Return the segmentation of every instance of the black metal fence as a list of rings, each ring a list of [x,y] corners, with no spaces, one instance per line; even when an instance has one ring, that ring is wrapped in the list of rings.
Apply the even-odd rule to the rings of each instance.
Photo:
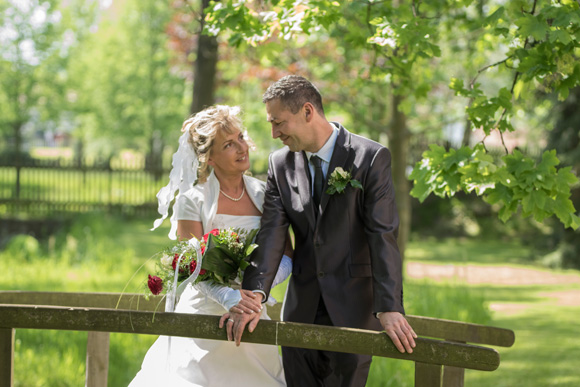
[[[167,175],[167,170],[148,168],[141,164],[107,160],[97,160],[90,162],[81,162],[77,160],[45,160],[27,159],[18,161],[12,160],[0,162],[0,215],[10,215],[26,214],[30,216],[46,216],[62,213],[97,211],[149,214],[155,212],[157,206],[156,193],[165,182],[160,178]]]

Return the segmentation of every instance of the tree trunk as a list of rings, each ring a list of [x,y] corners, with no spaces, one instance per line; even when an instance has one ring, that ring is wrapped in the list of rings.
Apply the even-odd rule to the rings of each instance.
[[[209,36],[202,33],[204,24],[205,14],[202,9],[200,22],[201,28],[198,36],[197,57],[194,66],[194,75],[193,96],[190,111],[192,115],[213,104],[214,104],[214,94],[217,62],[218,60],[218,45],[216,36]],[[204,10],[209,5],[209,0],[202,0],[202,6]]]
[[[462,141],[462,145],[465,146],[470,146],[472,131],[470,118],[469,120],[468,116],[465,120],[464,132]],[[471,105],[472,101],[471,99],[469,105]]]
[[[411,213],[411,208],[410,185],[406,175],[406,171],[409,151],[409,135],[406,120],[406,115],[398,109],[404,97],[392,94],[392,118],[391,122],[389,146],[392,156],[392,170],[395,189],[397,207],[400,221],[399,228],[398,245],[403,259],[410,231]]]

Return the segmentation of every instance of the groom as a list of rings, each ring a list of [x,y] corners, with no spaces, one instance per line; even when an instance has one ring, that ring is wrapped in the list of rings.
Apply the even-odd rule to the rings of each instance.
[[[283,320],[295,322],[386,331],[400,352],[412,352],[416,335],[404,317],[401,260],[397,245],[398,221],[391,175],[391,159],[389,150],[377,143],[351,133],[338,123],[326,121],[321,96],[316,87],[303,77],[293,75],[282,78],[269,87],[263,96],[274,139],[279,137],[286,147],[271,154],[261,228],[256,241],[259,247],[252,257],[253,263],[245,272],[243,288],[254,291],[258,299],[267,297],[283,253],[288,229],[292,227],[295,238],[293,270],[284,306]],[[282,347],[283,361],[288,386],[328,385],[333,386],[365,386],[372,356]],[[252,332],[258,322],[259,314],[233,314],[227,326],[229,338],[233,335],[238,345],[246,323]],[[328,193],[330,179],[340,168],[347,172],[348,184],[343,192]]]

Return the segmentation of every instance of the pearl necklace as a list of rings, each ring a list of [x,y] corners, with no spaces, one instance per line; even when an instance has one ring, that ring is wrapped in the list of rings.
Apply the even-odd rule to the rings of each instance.
[[[245,187],[244,185],[242,192],[242,193],[239,198],[235,198],[228,195],[222,190],[220,188],[220,192],[227,198],[235,202],[236,202],[240,201],[243,197],[245,193]]]

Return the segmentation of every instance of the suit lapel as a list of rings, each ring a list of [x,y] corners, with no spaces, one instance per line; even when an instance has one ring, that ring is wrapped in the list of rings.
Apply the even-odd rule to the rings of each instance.
[[[295,167],[296,178],[299,189],[300,198],[304,209],[305,214],[312,228],[315,226],[315,219],[314,208],[312,200],[312,194],[310,172],[306,155],[304,152],[296,152],[295,157],[296,169]]]
[[[350,169],[346,166],[349,162],[350,144],[350,133],[343,127],[339,124],[339,132],[330,162],[329,167],[325,181],[321,201],[321,212],[324,212],[325,209],[330,197],[326,192],[330,175],[335,169],[337,167],[341,167],[346,170]]]

